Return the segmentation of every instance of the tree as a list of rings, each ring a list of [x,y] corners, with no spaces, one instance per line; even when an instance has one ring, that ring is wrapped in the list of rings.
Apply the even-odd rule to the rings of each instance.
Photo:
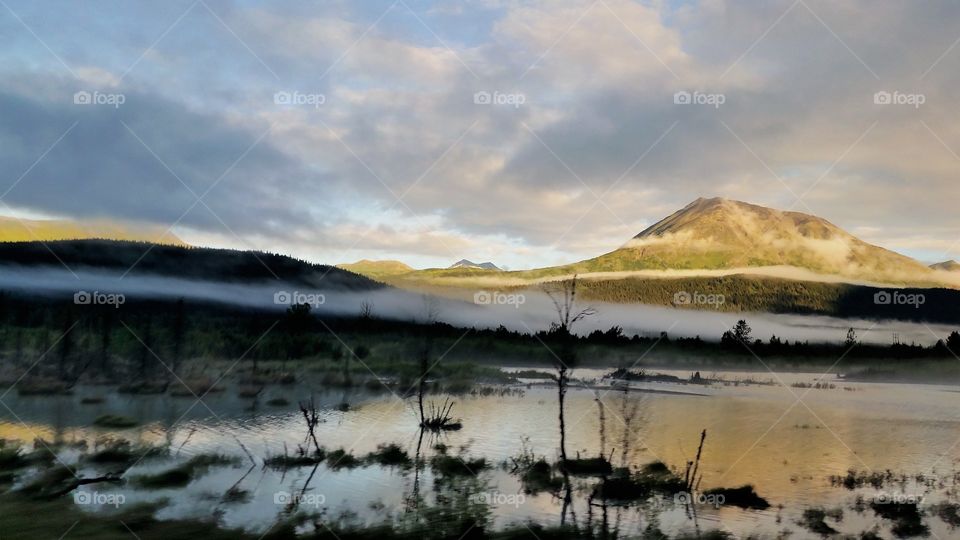
[[[854,328],[849,328],[846,336],[845,343],[845,347],[850,348],[858,344],[858,337],[856,332]]]
[[[175,375],[180,364],[183,349],[183,345],[185,330],[185,316],[184,301],[181,297],[176,304],[172,333],[173,345],[171,364],[171,371]],[[256,370],[256,365],[254,362],[254,373]]]
[[[947,347],[956,354],[960,354],[960,332],[954,331],[948,336],[946,343]]]
[[[352,352],[352,356],[355,356],[361,363],[369,356],[370,352],[369,348],[364,345],[358,345]],[[345,386],[352,386],[350,375],[350,365],[351,355],[347,353],[344,365],[344,382]]]
[[[284,329],[287,334],[287,356],[293,358],[298,358],[304,355],[306,348],[306,335],[314,323],[310,304],[304,303],[290,306],[286,312],[283,324]]]
[[[745,320],[739,320],[731,330],[724,332],[721,338],[721,344],[727,346],[738,346],[745,345],[749,346],[751,338],[751,334],[752,330]]]
[[[73,351],[73,337],[71,334],[74,324],[71,324],[69,310],[63,319],[63,330],[60,338],[59,345],[58,377],[62,381],[68,380],[66,371]]]
[[[363,321],[368,321],[374,319],[373,310],[373,303],[368,300],[363,300],[361,303],[359,315],[359,319]]]
[[[582,320],[595,314],[596,310],[590,307],[578,310],[576,302],[578,279],[576,273],[571,280],[567,281],[545,283],[541,288],[550,299],[555,307],[556,320],[551,325],[551,334],[560,344],[559,354],[554,355],[554,366],[557,371],[558,408],[559,412],[558,416],[560,433],[560,448],[561,462],[565,465],[567,461],[567,457],[565,445],[565,427],[564,400],[568,382],[568,372],[576,362],[576,356],[572,342],[571,330],[573,325]]]
[[[424,324],[428,327],[424,334],[424,340],[420,354],[419,362],[418,393],[418,405],[420,416],[420,425],[422,429],[426,425],[427,421],[424,408],[424,400],[426,388],[426,380],[430,370],[430,361],[433,346],[432,341],[432,337],[433,325],[436,323],[439,316],[439,307],[434,297],[424,295],[423,300]]]

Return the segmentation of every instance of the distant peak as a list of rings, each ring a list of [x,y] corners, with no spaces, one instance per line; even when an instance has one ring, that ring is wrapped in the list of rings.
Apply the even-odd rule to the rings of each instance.
[[[960,263],[953,259],[930,265],[930,268],[935,270],[960,271]]]
[[[501,269],[491,262],[475,263],[467,259],[461,259],[448,268],[472,268],[490,270],[499,270]]]

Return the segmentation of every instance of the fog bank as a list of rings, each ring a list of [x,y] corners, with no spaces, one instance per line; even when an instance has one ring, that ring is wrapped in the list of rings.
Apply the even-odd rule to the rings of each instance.
[[[315,300],[314,313],[334,315],[357,315],[363,302],[372,302],[375,316],[392,319],[424,321],[427,315],[425,296],[417,293],[390,288],[359,292],[332,288],[309,290],[280,281],[249,284],[189,280],[169,277],[130,274],[120,280],[120,273],[83,270],[73,273],[53,267],[0,266],[0,289],[72,300],[74,294],[81,291],[125,295],[126,305],[139,300],[157,299],[211,302],[277,311],[278,315],[288,307],[290,300],[298,297]],[[740,318],[748,320],[756,338],[767,340],[772,334],[788,340],[840,342],[844,339],[848,328],[855,328],[863,342],[889,344],[895,332],[902,342],[932,344],[955,329],[949,326],[895,321],[873,321],[817,316],[682,310],[659,306],[592,303],[598,314],[581,322],[575,331],[581,333],[621,326],[626,334],[656,335],[665,330],[672,336],[701,337],[706,340],[716,340]],[[539,291],[524,291],[522,299],[512,303],[479,305],[474,302],[437,297],[430,297],[440,320],[457,326],[494,328],[502,324],[508,329],[527,332],[547,329],[554,317],[554,308],[548,297]]]

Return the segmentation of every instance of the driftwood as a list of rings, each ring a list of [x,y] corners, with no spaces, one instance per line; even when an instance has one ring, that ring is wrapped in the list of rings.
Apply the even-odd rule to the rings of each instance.
[[[118,485],[123,483],[122,473],[109,473],[103,476],[91,478],[78,478],[74,480],[69,484],[60,490],[50,494],[50,498],[57,498],[71,492],[81,486],[85,485],[108,482],[109,483],[118,484]]]
[[[308,429],[308,440],[312,439],[317,455],[321,454],[322,450],[316,437],[315,432],[315,428],[320,422],[319,414],[312,395],[309,401],[303,401],[299,403],[299,407],[302,413]]]

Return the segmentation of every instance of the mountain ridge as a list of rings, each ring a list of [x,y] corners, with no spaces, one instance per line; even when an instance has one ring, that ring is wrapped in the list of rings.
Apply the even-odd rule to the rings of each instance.
[[[34,220],[0,216],[0,242],[16,242],[74,240],[109,240],[146,242],[162,245],[188,246],[185,242],[170,231],[162,227],[105,220],[94,220],[87,222],[60,219],[52,220]]]

